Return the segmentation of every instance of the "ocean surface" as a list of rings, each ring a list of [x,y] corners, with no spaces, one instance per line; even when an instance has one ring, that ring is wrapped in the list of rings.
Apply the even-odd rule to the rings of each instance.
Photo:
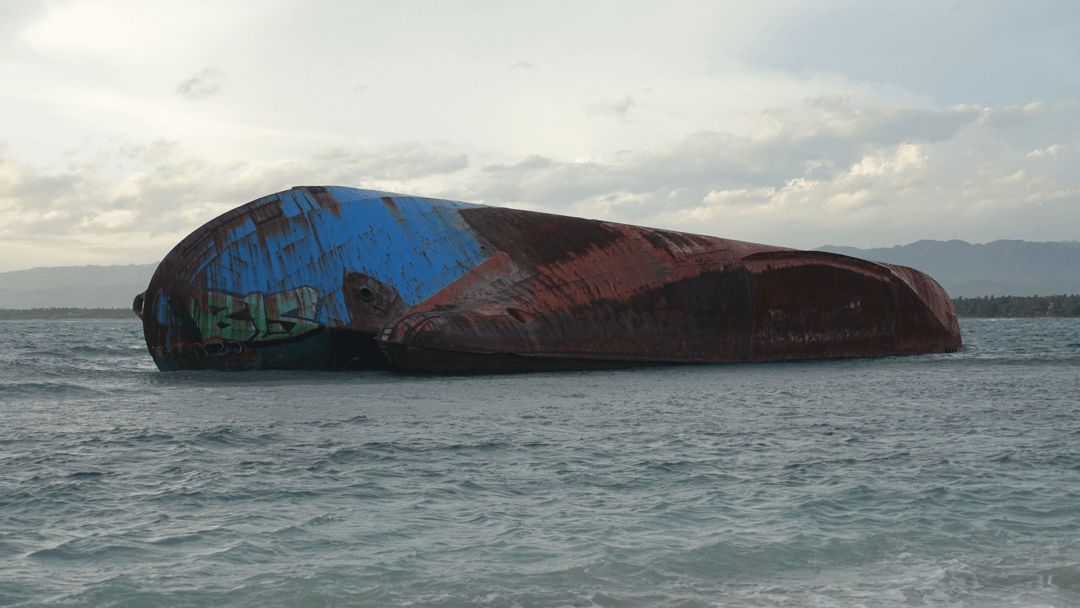
[[[0,606],[479,606],[483,607],[928,606],[1080,606],[1080,319],[1043,320],[964,320],[965,350],[954,354],[873,359],[466,377],[403,376],[380,372],[156,372],[135,322],[4,322],[0,332]]]

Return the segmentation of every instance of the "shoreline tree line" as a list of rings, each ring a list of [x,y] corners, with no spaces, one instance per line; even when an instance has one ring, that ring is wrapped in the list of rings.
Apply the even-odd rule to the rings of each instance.
[[[1018,317],[1025,318],[1048,317],[1080,317],[1080,295],[1031,296],[1007,296],[959,297],[952,300],[959,317],[994,318],[1011,318]]]

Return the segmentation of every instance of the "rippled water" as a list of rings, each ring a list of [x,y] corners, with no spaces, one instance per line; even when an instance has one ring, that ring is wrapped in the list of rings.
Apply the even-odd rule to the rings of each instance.
[[[963,321],[966,350],[955,354],[881,359],[469,377],[398,376],[387,373],[155,372],[135,322],[0,323],[0,606],[673,606],[1080,606],[1080,320]]]

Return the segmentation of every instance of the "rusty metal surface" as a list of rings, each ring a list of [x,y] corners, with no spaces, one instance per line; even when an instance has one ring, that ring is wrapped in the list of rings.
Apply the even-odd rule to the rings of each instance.
[[[956,316],[944,290],[929,277],[912,269],[820,252],[804,252],[732,240],[583,219],[346,188],[300,187],[263,198],[224,214],[188,236],[162,261],[147,290],[135,300],[151,355],[160,369],[391,368],[422,372],[523,371],[688,363],[766,361],[955,351],[961,344]]]

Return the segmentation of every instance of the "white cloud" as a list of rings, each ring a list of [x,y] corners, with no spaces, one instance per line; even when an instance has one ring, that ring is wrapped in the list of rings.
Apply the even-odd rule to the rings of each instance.
[[[926,156],[922,153],[920,145],[908,143],[898,145],[891,155],[875,154],[862,157],[848,172],[848,177],[897,175],[920,169],[926,169]]]
[[[79,228],[88,229],[103,229],[108,231],[127,230],[134,228],[138,215],[135,211],[128,209],[113,209],[104,211],[91,218],[84,218]]]
[[[0,155],[0,236],[9,250],[44,236],[79,243],[89,251],[120,251],[110,243],[137,243],[131,251],[155,251],[155,258],[197,225],[236,205],[301,183],[353,185],[549,211],[806,248],[833,242],[865,246],[908,242],[922,238],[961,238],[976,241],[1007,237],[1037,240],[1070,239],[1077,231],[1080,179],[1074,172],[1077,146],[1052,142],[1077,141],[1077,135],[1057,128],[1080,114],[1080,106],[1044,104],[1025,108],[957,108],[935,111],[870,106],[854,107],[816,101],[768,111],[768,133],[742,136],[705,131],[645,150],[627,151],[612,160],[577,161],[532,155],[515,162],[472,165],[468,148],[447,143],[403,143],[380,146],[331,147],[305,157],[262,163],[202,160],[175,141],[162,140],[73,155],[64,170],[47,171],[18,160],[8,151]],[[1042,129],[1016,129],[1018,116]],[[1030,142],[1044,142],[1034,155]]]
[[[319,153],[313,159],[323,172],[328,172],[330,178],[349,181],[367,181],[378,180],[405,181],[424,177],[458,172],[468,165],[468,155],[448,144],[424,144],[413,142],[389,145],[371,149],[355,148],[336,148]]]
[[[11,252],[38,248],[40,238],[67,239],[84,247],[104,248],[111,243],[129,243],[133,256],[144,250],[141,259],[158,257],[198,225],[239,204],[296,185],[345,184],[400,191],[434,176],[461,171],[468,163],[467,155],[447,144],[400,144],[375,148],[335,148],[307,158],[260,165],[238,161],[216,162],[194,157],[175,142],[160,140],[141,145],[99,151],[88,160],[74,161],[61,171],[47,172],[19,160],[0,147],[0,241],[8,267],[19,264]],[[55,257],[55,250],[45,257]]]
[[[229,2],[146,3],[135,0],[69,0],[0,6],[0,113],[8,117],[0,159],[0,264],[18,268],[29,252],[106,262],[159,256],[190,229],[229,207],[300,183],[355,185],[551,211],[804,247],[824,244],[885,245],[923,238],[1078,239],[1076,166],[1080,159],[1080,104],[1061,94],[986,103],[973,83],[970,98],[949,83],[933,67],[939,52],[892,53],[877,79],[860,76],[868,65],[876,70],[891,40],[867,38],[866,30],[883,36],[899,26],[884,21],[828,39],[804,28],[866,25],[861,4],[840,0],[793,6],[790,2],[615,2],[498,5],[482,0],[451,4],[276,0]],[[1018,53],[1058,46],[1063,25],[1045,20],[1029,31],[996,17],[978,17],[1011,40],[1032,43]],[[929,31],[935,49],[949,49],[954,14],[924,26],[911,16],[941,14],[935,5],[902,10],[900,41]],[[1025,62],[1032,80],[1054,74],[1067,92],[1080,72],[1074,53],[1047,59],[1056,69],[1041,73],[1038,62]],[[981,75],[999,67],[989,59],[970,71]],[[966,61],[979,61],[977,52],[958,49]],[[822,45],[792,45],[810,36]]]
[[[594,102],[587,106],[587,110],[591,113],[595,114],[613,116],[619,118],[625,118],[635,104],[634,99],[629,95],[623,95],[610,100]]]
[[[198,73],[186,79],[179,84],[176,90],[178,94],[192,100],[201,100],[212,96],[218,93],[221,87],[220,80],[220,75],[216,67],[210,66],[205,68]]]
[[[1066,148],[1060,144],[1053,144],[1046,147],[1033,150],[1027,153],[1028,158],[1035,158],[1047,156],[1055,156]]]
[[[898,244],[924,238],[964,238],[977,241],[1008,237],[1038,240],[1074,238],[1080,213],[1080,177],[1057,166],[1042,166],[1028,152],[1028,142],[1077,137],[1078,133],[1063,134],[1058,127],[1080,115],[1080,106],[1039,104],[1023,108],[958,108],[936,111],[867,106],[856,108],[815,102],[798,108],[771,110],[768,135],[740,137],[704,131],[662,148],[629,154],[618,162],[581,164],[534,157],[515,164],[489,165],[475,182],[479,187],[470,193],[481,200],[522,202],[554,211],[570,211],[590,216],[800,247],[815,247],[830,241],[859,245]],[[1016,130],[1018,115],[1043,128]],[[1068,149],[1056,143],[1054,155]],[[807,116],[807,106],[822,116]]]

